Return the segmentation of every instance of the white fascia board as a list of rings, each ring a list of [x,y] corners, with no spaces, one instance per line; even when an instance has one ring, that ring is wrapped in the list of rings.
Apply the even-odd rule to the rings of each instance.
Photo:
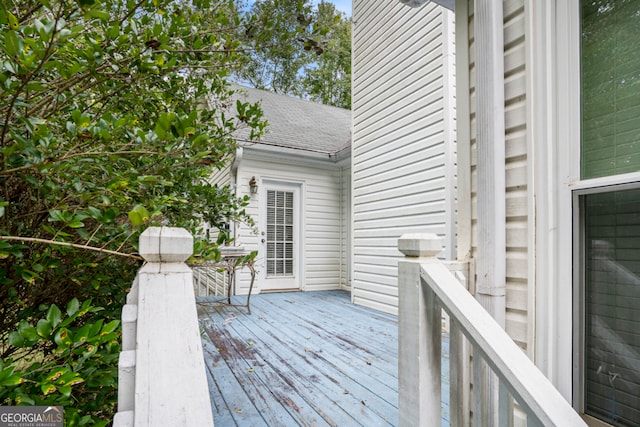
[[[249,158],[265,160],[273,160],[282,161],[285,157],[287,162],[303,164],[308,164],[329,166],[342,165],[345,158],[338,152],[338,156],[325,153],[320,153],[294,149],[285,148],[281,147],[267,146],[257,144],[243,147],[244,158]],[[350,156],[346,156],[346,160],[350,161]],[[350,150],[345,150],[349,154]]]
[[[400,2],[407,5],[411,7],[420,7],[432,2],[453,11],[454,7],[455,0],[400,0]]]

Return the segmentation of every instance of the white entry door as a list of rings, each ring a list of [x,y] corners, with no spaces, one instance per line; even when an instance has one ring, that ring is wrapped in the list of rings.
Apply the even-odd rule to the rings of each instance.
[[[261,291],[284,291],[300,289],[300,222],[300,185],[283,183],[273,183],[265,182],[262,211],[261,250],[264,255],[264,265],[261,273]]]

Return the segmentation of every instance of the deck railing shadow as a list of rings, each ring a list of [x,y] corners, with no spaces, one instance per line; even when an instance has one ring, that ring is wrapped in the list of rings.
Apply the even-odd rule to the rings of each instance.
[[[471,294],[436,256],[442,251],[442,241],[438,236],[430,234],[403,235],[398,242],[399,249],[405,256],[399,263],[399,426],[426,426],[441,417],[441,320],[443,310],[450,318],[450,416],[452,426],[477,426],[514,426],[516,414],[523,413],[527,426],[564,427],[587,426],[560,393]]]

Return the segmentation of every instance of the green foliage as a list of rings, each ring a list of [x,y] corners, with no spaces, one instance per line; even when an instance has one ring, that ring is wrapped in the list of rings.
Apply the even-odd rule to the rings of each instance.
[[[189,3],[170,0],[127,1],[119,0],[2,0],[0,10],[0,404],[33,403],[65,405],[71,424],[103,423],[111,419],[115,398],[115,366],[117,354],[117,323],[124,300],[140,262],[136,255],[138,234],[149,225],[159,224],[184,227],[195,233],[204,222],[216,227],[230,221],[250,221],[244,210],[248,200],[235,198],[229,188],[210,185],[207,180],[216,169],[224,168],[237,147],[232,133],[240,128],[250,128],[253,139],[262,133],[265,125],[258,106],[236,103],[225,79],[234,68],[245,63],[246,53],[237,38],[238,29],[246,27],[234,1],[198,0]],[[198,255],[215,256],[215,243],[197,242]]]
[[[8,345],[16,349],[15,358],[0,360],[0,402],[9,405],[27,405],[64,406],[66,425],[107,425],[108,420],[102,418],[111,412],[116,399],[117,365],[120,349],[119,320],[106,321],[97,315],[102,309],[92,305],[90,300],[81,302],[74,298],[68,303],[64,312],[57,306],[40,307],[37,314],[40,318],[31,322],[22,319],[16,329],[8,334]]]
[[[297,74],[308,60],[308,55],[300,46],[307,38],[311,21],[311,15],[312,9],[310,0],[301,1],[295,0],[257,0],[251,7],[249,14],[250,26],[245,29],[244,36],[245,42],[253,48],[249,64],[238,71],[239,77],[255,87],[262,89],[268,89],[278,93],[297,95]]]
[[[315,62],[305,65],[302,80],[303,91],[308,98],[314,101],[347,109],[351,109],[351,18],[344,18],[341,13],[337,11],[332,3],[322,2],[318,4],[316,19],[319,27],[324,29],[324,37],[327,41],[324,45],[323,53],[315,58]]]
[[[254,87],[279,93],[306,98],[327,104],[350,109],[351,101],[351,19],[338,12],[332,3],[321,1],[315,9],[309,0],[258,0],[251,6],[247,19],[247,25],[238,35],[245,45],[253,47],[246,67],[237,70],[236,77]]]

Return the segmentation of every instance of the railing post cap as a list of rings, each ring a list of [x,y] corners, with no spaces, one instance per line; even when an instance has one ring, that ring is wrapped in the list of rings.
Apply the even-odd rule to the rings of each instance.
[[[193,237],[186,229],[175,227],[149,227],[140,235],[139,242],[139,254],[148,262],[184,262],[193,254]]]
[[[401,236],[398,240],[398,250],[408,257],[436,257],[443,249],[443,239],[437,235],[432,233],[409,233]]]

